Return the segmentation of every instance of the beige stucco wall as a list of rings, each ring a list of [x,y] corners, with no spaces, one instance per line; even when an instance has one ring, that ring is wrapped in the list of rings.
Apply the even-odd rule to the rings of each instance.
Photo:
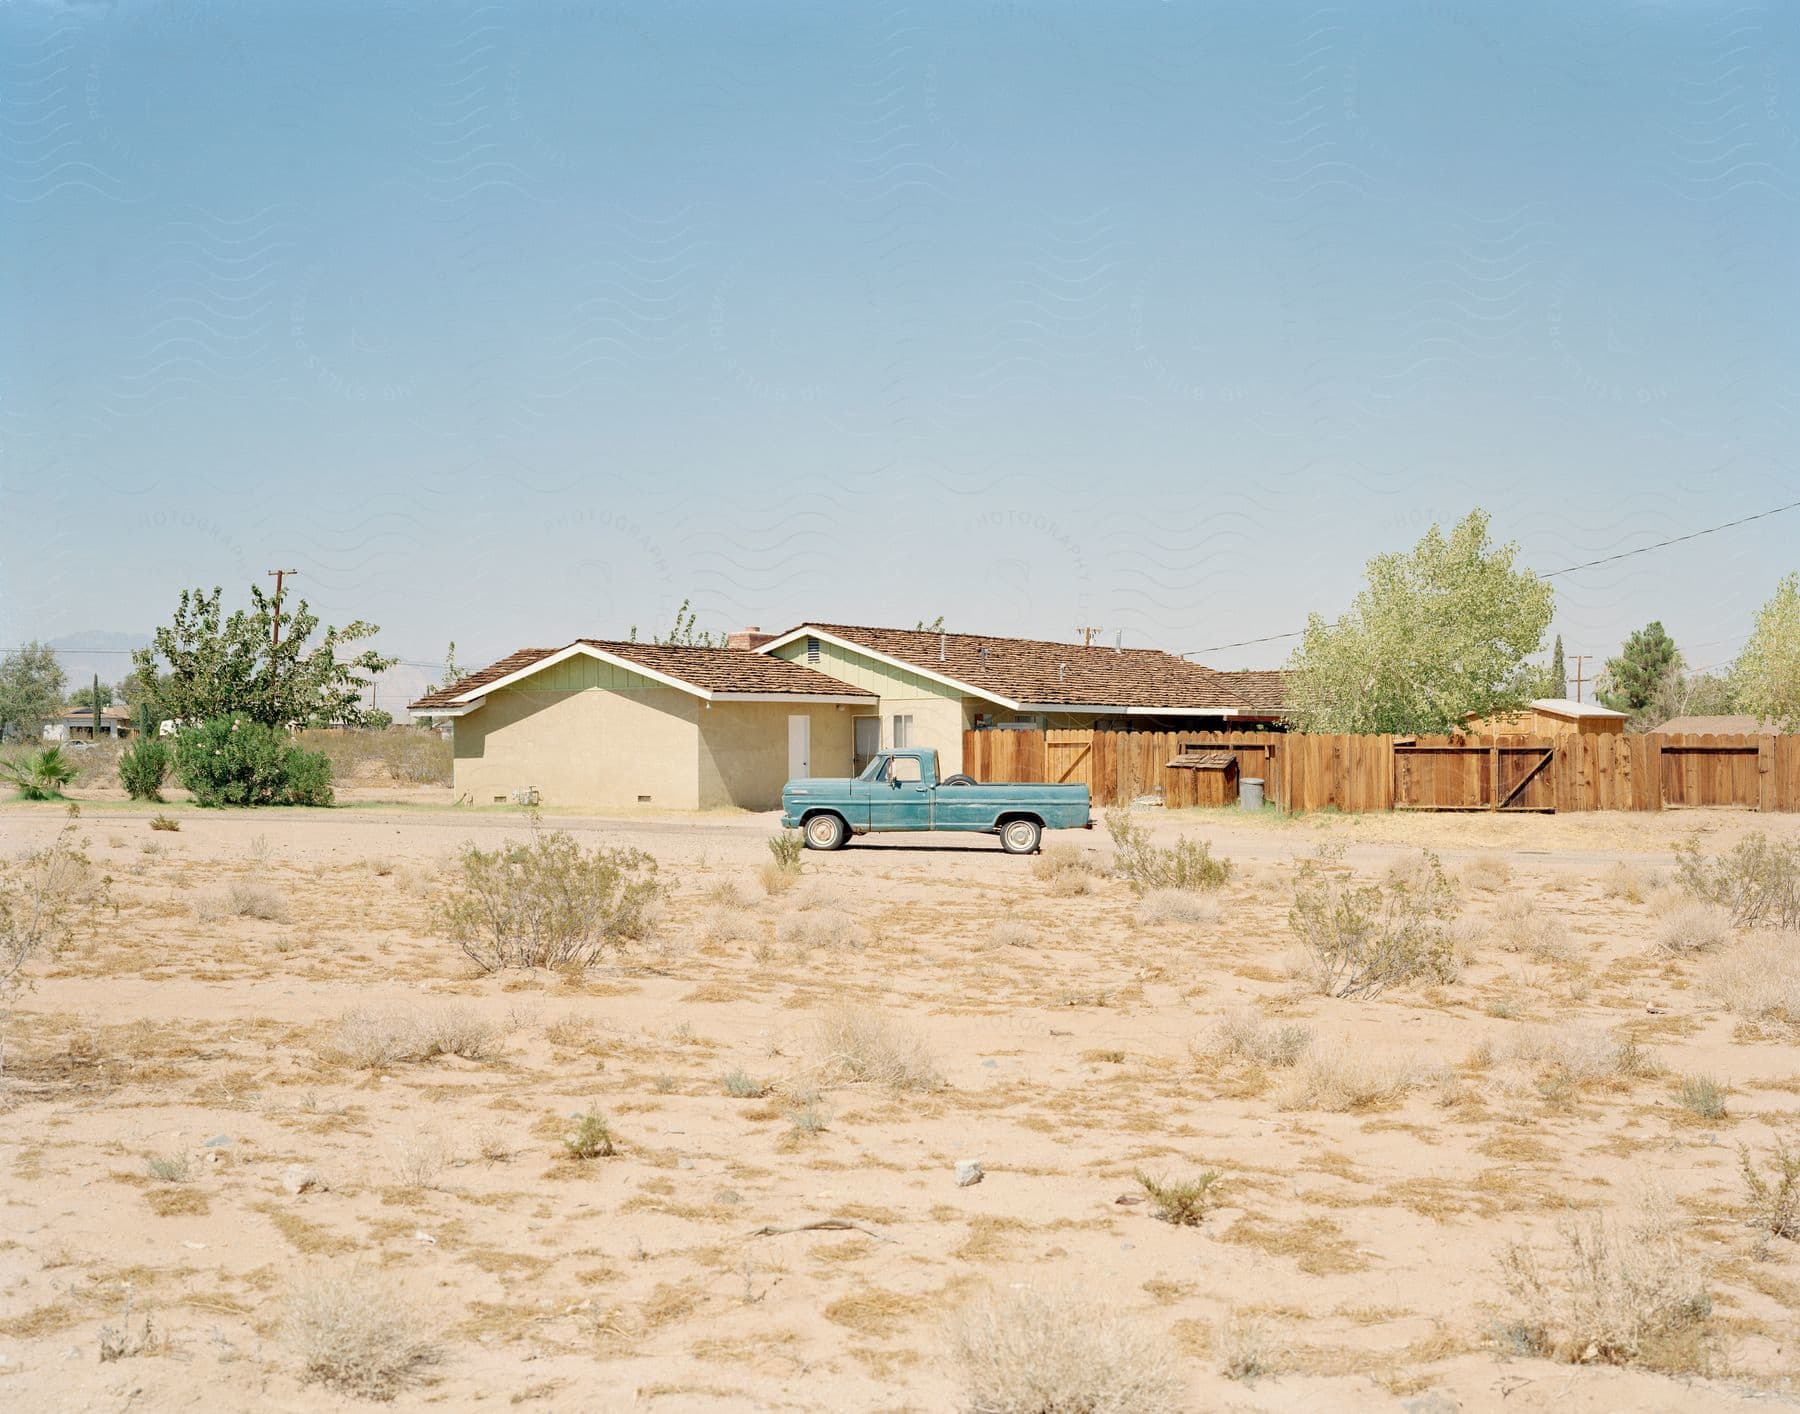
[[[788,778],[788,717],[798,714],[810,718],[810,775],[846,777],[851,771],[851,713],[859,709],[822,704],[717,702],[709,708],[702,704],[699,713],[698,797],[701,808],[732,805],[762,811],[779,807],[782,786]]]
[[[893,717],[900,714],[913,717],[910,746],[936,748],[942,774],[953,774],[962,770],[962,733],[969,727],[973,713],[994,709],[983,699],[964,699],[957,689],[937,683],[922,674],[901,670],[821,639],[819,661],[808,661],[804,638],[775,650],[778,655],[880,696],[877,704],[847,708],[847,714],[864,715],[878,712],[881,719],[880,746],[893,747]]]

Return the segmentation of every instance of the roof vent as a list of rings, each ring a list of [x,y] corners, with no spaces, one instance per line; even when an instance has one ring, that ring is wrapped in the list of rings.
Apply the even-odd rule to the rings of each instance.
[[[986,645],[982,645],[978,650],[979,659],[984,663],[988,660],[988,649]]]
[[[1058,673],[1059,683],[1063,681],[1066,675],[1067,662],[1059,662]]]
[[[939,660],[942,662],[947,660],[947,633],[940,631]]]
[[[815,636],[808,636],[806,640],[806,662],[817,664],[820,660],[820,640]]]
[[[1122,654],[1122,630],[1117,630],[1115,637],[1115,654]]]

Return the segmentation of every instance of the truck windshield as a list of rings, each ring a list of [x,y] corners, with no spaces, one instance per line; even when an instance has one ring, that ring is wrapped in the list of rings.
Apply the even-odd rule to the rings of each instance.
[[[879,778],[885,770],[889,758],[878,756],[867,765],[857,780],[871,780]]]

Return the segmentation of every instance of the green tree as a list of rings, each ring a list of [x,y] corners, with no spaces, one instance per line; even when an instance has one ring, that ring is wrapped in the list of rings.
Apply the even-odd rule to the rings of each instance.
[[[111,685],[101,682],[96,684],[86,684],[76,688],[71,695],[69,701],[71,706],[91,710],[96,704],[102,709],[112,705],[115,700],[115,690]]]
[[[1676,646],[1659,621],[1654,621],[1630,635],[1622,646],[1620,654],[1605,663],[1596,694],[1604,706],[1640,719],[1665,690],[1669,677],[1681,671],[1681,658]]]
[[[945,618],[944,614],[939,614],[934,620],[928,623],[922,619],[918,620],[915,625],[915,631],[938,632],[943,632],[945,628]]]
[[[1517,709],[1528,700],[1536,679],[1525,660],[1539,651],[1554,608],[1552,588],[1532,572],[1514,566],[1518,546],[1491,544],[1488,514],[1476,508],[1446,535],[1435,524],[1409,553],[1388,553],[1368,562],[1365,585],[1348,612],[1333,623],[1314,613],[1290,662],[1289,704],[1303,730],[1342,732],[1443,733],[1458,727],[1467,715]]]
[[[49,644],[35,640],[0,657],[0,736],[38,738],[46,721],[59,715],[63,708],[68,680]]]
[[[690,609],[690,600],[685,597],[675,613],[673,626],[667,634],[653,635],[650,641],[657,645],[680,646],[725,647],[725,636],[696,628],[697,612]],[[638,629],[635,624],[630,627],[629,641],[638,642]]]
[[[319,623],[304,600],[281,615],[279,646],[273,644],[274,605],[260,586],[250,586],[251,607],[222,614],[222,589],[183,591],[171,625],[156,629],[151,647],[133,654],[137,673],[154,678],[153,716],[190,725],[235,715],[276,727],[363,722],[367,711],[362,700],[373,677],[393,666],[396,660],[367,649],[352,656],[340,656],[340,649],[375,636],[379,628],[361,621],[327,629],[313,642]]]
[[[1731,671],[1730,679],[1738,710],[1774,724],[1783,732],[1800,731],[1800,574],[1791,573],[1780,581],[1772,598],[1758,611],[1752,632]]]
[[[1558,699],[1567,698],[1567,671],[1562,637],[1558,633],[1555,638],[1550,667],[1542,684],[1541,696]]]

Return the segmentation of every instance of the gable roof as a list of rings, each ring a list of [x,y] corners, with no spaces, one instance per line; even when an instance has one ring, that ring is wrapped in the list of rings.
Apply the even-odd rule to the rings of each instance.
[[[1748,714],[1727,714],[1723,715],[1695,715],[1675,717],[1649,730],[1649,734],[1754,735],[1775,733],[1777,729],[1775,725]]]
[[[490,691],[497,690],[570,658],[586,656],[618,666],[709,701],[786,699],[821,702],[861,702],[874,700],[874,695],[801,665],[739,649],[581,639],[559,649],[523,649],[409,704],[409,711],[449,715],[473,709]]]
[[[1284,675],[1276,672],[1223,673],[1158,650],[1077,645],[1051,641],[808,622],[757,648],[762,655],[810,635],[824,639],[1016,710],[1082,708],[1125,713],[1196,712],[1251,716],[1278,715],[1284,696]]]

